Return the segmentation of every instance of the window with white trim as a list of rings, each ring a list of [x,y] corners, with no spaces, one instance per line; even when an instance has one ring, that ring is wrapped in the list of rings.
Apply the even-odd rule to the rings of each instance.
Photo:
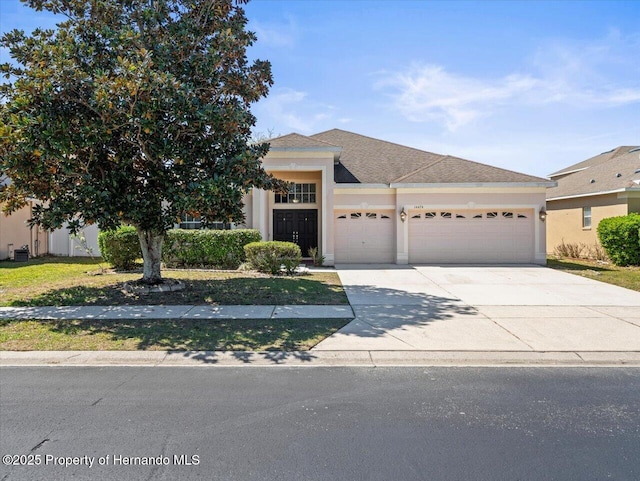
[[[200,216],[183,213],[180,218],[179,229],[202,229],[204,228],[214,230],[224,230],[225,226],[224,222],[213,222],[209,223],[205,228],[203,226]]]
[[[199,216],[190,215],[185,213],[181,216],[179,225],[180,229],[201,229],[201,221]]]
[[[294,183],[287,194],[275,194],[274,202],[278,204],[287,203],[302,203],[306,204],[311,203],[316,203],[316,183]]]
[[[592,218],[591,207],[583,207],[582,212],[582,224],[583,228],[591,228],[592,224]]]

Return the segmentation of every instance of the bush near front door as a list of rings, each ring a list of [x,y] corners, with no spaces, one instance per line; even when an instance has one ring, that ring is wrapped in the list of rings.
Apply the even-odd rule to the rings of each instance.
[[[192,230],[174,229],[167,232],[163,247],[163,261],[167,267],[200,267],[224,269],[237,269],[246,259],[244,246],[262,239],[261,233],[255,229],[211,230],[204,229],[200,230]]]
[[[213,230],[191,230],[173,229],[166,233],[162,249],[162,257],[164,264],[168,267],[201,268],[236,269],[246,260],[245,253],[243,248],[247,244],[261,240],[260,231],[253,229]],[[103,258],[117,269],[127,270],[133,268],[137,259],[142,257],[139,239],[134,227],[124,226],[115,231],[104,231],[100,233],[98,238],[100,250]]]
[[[256,242],[248,244],[244,247],[247,259],[253,268],[261,272],[274,275],[279,274],[283,266],[287,274],[291,275],[299,265],[302,257],[300,247],[296,244],[291,242],[273,241],[268,241],[264,242]]]

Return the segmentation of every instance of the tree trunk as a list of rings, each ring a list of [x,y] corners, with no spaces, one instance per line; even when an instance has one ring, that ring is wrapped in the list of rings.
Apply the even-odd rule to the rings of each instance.
[[[162,283],[161,268],[162,245],[164,237],[164,233],[159,233],[155,231],[147,231],[139,229],[137,230],[140,243],[144,262],[143,271],[143,275],[142,282],[146,284],[153,285]]]

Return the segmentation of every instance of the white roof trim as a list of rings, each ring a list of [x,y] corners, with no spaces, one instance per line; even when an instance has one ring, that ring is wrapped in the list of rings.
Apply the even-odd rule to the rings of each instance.
[[[334,183],[334,189],[386,189],[393,188],[386,184],[356,183]]]
[[[343,149],[340,147],[334,147],[330,146],[324,147],[317,146],[319,147],[270,147],[269,152],[276,151],[283,152],[281,151],[305,152],[332,152],[336,153],[342,152]]]
[[[625,192],[640,192],[640,188],[635,188],[624,188],[616,189],[608,191],[602,191],[591,193],[579,194],[564,196],[553,197],[547,198],[547,201],[560,200],[575,198],[587,197],[601,195],[611,194]]]
[[[513,188],[538,187],[545,187],[545,188],[558,186],[556,181],[547,181],[545,182],[490,182],[468,183],[391,183],[389,187],[394,188],[440,188],[444,189],[451,188]]]
[[[562,175],[567,175],[569,174],[579,172],[587,169],[591,166],[589,166],[581,168],[572,170],[563,171],[546,175],[549,177],[556,177]]]

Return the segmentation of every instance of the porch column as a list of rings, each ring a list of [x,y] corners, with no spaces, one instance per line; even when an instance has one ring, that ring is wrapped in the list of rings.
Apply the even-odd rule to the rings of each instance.
[[[264,240],[269,240],[268,215],[268,200],[267,191],[260,189],[253,189],[252,192],[253,197],[252,208],[252,227],[259,230]]]

